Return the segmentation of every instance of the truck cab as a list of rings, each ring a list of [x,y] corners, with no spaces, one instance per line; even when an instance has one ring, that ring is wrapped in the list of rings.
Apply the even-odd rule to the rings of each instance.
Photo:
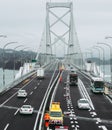
[[[62,111],[60,106],[60,102],[52,102],[52,103],[49,109],[49,113],[50,117],[49,124],[52,125],[63,125],[63,116]]]
[[[78,76],[76,71],[71,71],[69,74],[69,78],[70,86],[75,86],[73,85],[77,86],[78,84]]]

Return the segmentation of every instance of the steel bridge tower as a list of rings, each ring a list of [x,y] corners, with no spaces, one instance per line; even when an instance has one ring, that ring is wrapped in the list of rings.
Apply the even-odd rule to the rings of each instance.
[[[48,63],[50,62],[57,57],[64,57],[65,61],[69,63],[73,64],[80,68],[82,68],[83,60],[81,51],[78,40],[77,35],[75,28],[73,10],[73,3],[71,2],[50,2],[46,3],[46,14],[45,29],[43,33],[40,45],[40,48],[38,52],[39,52],[38,59],[40,59],[42,65],[44,62]]]

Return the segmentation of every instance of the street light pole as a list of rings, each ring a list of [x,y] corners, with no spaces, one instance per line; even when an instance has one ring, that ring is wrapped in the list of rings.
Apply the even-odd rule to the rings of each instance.
[[[99,53],[99,69],[100,67],[100,50],[94,46],[92,49],[96,49]]]
[[[5,49],[9,44],[13,44],[18,42],[8,42],[10,43],[5,44],[3,48],[3,67],[2,65],[3,69],[3,86],[5,86],[5,62],[4,57],[5,53]]]
[[[98,50],[99,54],[99,71],[100,69],[100,64],[101,66],[100,59],[100,50],[94,46],[93,47],[92,49],[94,49]],[[100,76],[100,73],[99,74]]]
[[[92,50],[90,49],[85,49],[90,52],[88,52],[91,56],[90,57],[92,61],[93,55]]]
[[[21,50],[19,51],[22,51],[29,48],[30,47],[26,47]],[[21,67],[22,65],[22,53],[21,55]]]
[[[26,47],[21,50],[19,51],[22,51],[29,48],[30,47]],[[22,52],[21,54],[21,67],[22,65]],[[23,75],[22,71],[21,73],[21,77]]]
[[[99,44],[103,44],[109,47],[110,49],[110,66],[111,78],[111,84],[112,82],[112,48],[109,44],[105,43],[96,43]]]
[[[103,48],[99,46],[94,46],[100,48],[102,50],[103,54],[103,79],[105,76],[105,53],[104,48]]]
[[[18,45],[20,46],[16,46],[14,49],[14,54],[13,52],[14,56],[14,62],[13,73],[13,77],[15,80],[15,50],[18,48],[24,46],[22,45]]]

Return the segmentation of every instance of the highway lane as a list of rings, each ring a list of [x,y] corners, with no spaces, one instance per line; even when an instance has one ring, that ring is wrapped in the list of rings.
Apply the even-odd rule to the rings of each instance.
[[[84,76],[79,74],[79,76],[84,83],[86,89],[95,108],[95,111],[94,109],[88,110],[79,110],[77,107],[77,100],[81,98],[82,96],[81,91],[80,93],[79,85],[78,87],[74,86],[71,86],[69,89],[71,90],[67,90],[69,92],[70,91],[70,96],[69,98],[64,95],[66,95],[66,85],[63,83],[67,81],[67,77],[68,73],[67,71],[64,71],[63,76],[63,80],[61,84],[60,82],[55,96],[55,101],[59,101],[61,103],[61,107],[64,113],[65,112],[70,112],[72,113],[71,117],[69,117],[65,115],[64,120],[64,125],[68,125],[70,130],[74,130],[76,126],[78,130],[90,130],[88,129],[95,130],[111,130],[112,128],[112,122],[109,122],[108,121],[112,120],[111,115],[112,117],[111,111],[112,105],[104,95],[94,94],[91,92],[90,87],[90,82]],[[107,120],[105,120],[106,118]]]
[[[83,75],[79,74],[80,79],[82,80],[91,99],[94,105],[95,109],[90,111],[86,110],[78,110],[77,107],[77,100],[82,97],[79,87],[73,86],[67,88],[66,84],[63,82],[67,82],[68,71],[64,71],[62,77],[62,81],[59,85],[56,93],[55,100],[61,102],[61,105],[63,112],[72,112],[72,113],[71,117],[67,116],[64,117],[64,125],[69,125],[70,130],[74,130],[76,126],[78,130],[90,130],[88,129],[94,130],[92,129],[99,130],[111,130],[112,126],[111,122],[107,122],[111,120],[112,120],[110,112],[111,112],[111,105],[112,105],[107,98],[103,95],[95,94],[90,91],[90,83]],[[46,72],[46,76],[47,78],[43,80],[37,80],[35,77],[31,82],[26,85],[24,89],[28,92],[28,97],[23,99],[21,98],[22,99],[17,98],[17,94],[14,95],[11,99],[4,103],[2,107],[0,107],[0,114],[1,112],[0,119],[1,123],[0,126],[0,130],[18,130],[31,129],[33,130],[33,128],[35,121],[36,116],[40,105],[44,95],[47,88],[53,72],[52,70]],[[19,114],[18,109],[24,104],[31,104],[35,109],[35,111],[33,115],[25,116]],[[23,87],[23,83],[22,85],[16,87],[12,89],[1,97],[0,100],[1,104],[4,102],[3,97],[6,99],[6,96],[13,94],[18,91],[19,88]],[[70,93],[70,97],[66,97],[66,92]]]
[[[93,117],[96,118],[100,118],[101,122],[99,123],[98,127],[101,126],[106,126],[105,130],[106,129],[111,130],[112,128],[112,123],[110,123],[108,122],[110,121],[112,122],[112,104],[108,99],[106,96],[107,95],[100,94],[96,94],[92,92],[91,93],[90,86],[90,82],[86,77],[81,74],[79,74],[79,76],[83,82],[87,90],[94,105],[95,109],[95,111],[93,111],[97,114]],[[103,121],[104,119],[105,121],[105,122]]]
[[[23,99],[21,98],[17,98],[17,93],[16,93],[18,90],[16,87],[11,90],[10,91],[10,92],[7,92],[6,95],[9,94],[11,96],[12,93],[12,97],[11,99],[8,95],[9,101],[8,99],[7,101],[5,94],[3,95],[2,95],[6,100],[1,100],[2,107],[1,105],[0,110],[0,114],[1,112],[0,119],[1,123],[0,128],[0,130],[16,130],[33,129],[35,121],[36,116],[41,103],[44,96],[45,92],[47,88],[53,73],[54,72],[50,70],[50,72],[47,71],[46,76],[47,78],[43,80],[38,80],[35,78],[29,83],[25,86],[24,85],[24,89],[28,92],[28,97]],[[24,104],[31,104],[35,109],[35,111],[33,115],[25,116],[19,114],[18,109]],[[17,88],[21,88],[23,86],[18,86]],[[11,92],[11,94],[9,93]]]

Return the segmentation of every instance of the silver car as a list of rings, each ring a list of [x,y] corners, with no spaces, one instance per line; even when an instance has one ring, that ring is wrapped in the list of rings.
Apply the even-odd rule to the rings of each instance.
[[[20,111],[19,109],[20,114],[33,114],[33,112],[34,108],[30,105],[23,105],[20,109]]]
[[[90,105],[88,100],[84,98],[80,99],[77,101],[78,108],[81,109],[90,109]]]
[[[27,95],[27,94],[26,90],[19,90],[17,96],[18,97],[26,97]]]

